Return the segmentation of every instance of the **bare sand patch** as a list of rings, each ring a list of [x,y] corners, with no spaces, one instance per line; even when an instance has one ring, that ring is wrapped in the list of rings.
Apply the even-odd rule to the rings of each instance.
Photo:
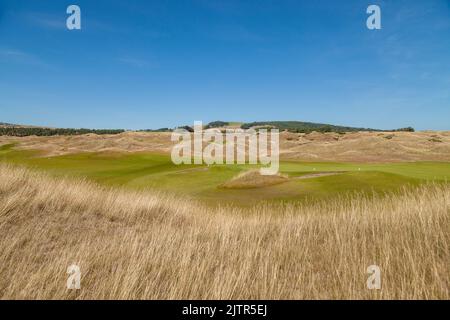
[[[340,171],[336,172],[323,172],[307,174],[297,177],[294,178],[299,180],[315,178],[327,176],[331,176],[343,174],[346,172]]]
[[[235,177],[219,186],[222,188],[231,189],[241,189],[258,188],[270,186],[280,184],[288,181],[290,179],[285,175],[280,174],[274,175],[261,175],[259,170],[251,170],[242,172]]]

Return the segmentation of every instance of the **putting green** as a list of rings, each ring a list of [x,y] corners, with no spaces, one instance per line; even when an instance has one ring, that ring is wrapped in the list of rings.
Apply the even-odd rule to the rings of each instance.
[[[290,177],[288,182],[261,188],[249,189],[224,189],[219,186],[240,172],[255,167],[242,165],[199,166],[187,165],[175,166],[168,155],[145,153],[124,154],[120,153],[84,153],[53,157],[44,157],[37,151],[16,150],[14,144],[0,146],[0,161],[24,165],[44,170],[56,175],[64,175],[90,178],[102,184],[135,188],[154,188],[188,195],[212,203],[234,203],[244,205],[262,201],[292,201],[310,199],[324,199],[351,192],[380,193],[397,190],[404,186],[416,185],[430,181],[445,183],[450,179],[450,163],[428,162],[369,164],[348,163],[302,162],[290,161],[280,163],[280,171]],[[319,175],[328,172],[328,175]]]

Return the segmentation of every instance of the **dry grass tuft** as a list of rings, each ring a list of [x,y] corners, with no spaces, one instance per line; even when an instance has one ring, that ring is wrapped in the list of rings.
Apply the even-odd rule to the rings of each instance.
[[[287,299],[449,299],[450,227],[450,187],[433,185],[375,199],[358,196],[312,205],[274,207],[262,206],[251,209],[222,208],[213,211],[192,202],[167,195],[102,188],[87,181],[57,180],[32,171],[1,165],[0,170],[0,298],[25,299]],[[366,267],[373,264],[380,265],[382,272],[382,290],[374,291],[366,289]],[[74,263],[80,266],[82,274],[81,291],[66,290],[67,267]]]

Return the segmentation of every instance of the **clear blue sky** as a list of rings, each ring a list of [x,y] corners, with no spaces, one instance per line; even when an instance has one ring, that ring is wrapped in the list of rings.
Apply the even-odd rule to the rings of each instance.
[[[121,128],[129,129],[171,127],[199,120],[206,122],[216,120],[252,121],[273,120],[298,120],[387,129],[408,126],[418,129],[450,130],[450,0],[401,0],[291,1],[197,0],[193,1],[83,0],[27,0],[0,0],[0,122],[19,123],[60,127]],[[369,4],[379,4],[382,10],[382,31],[371,31],[366,28],[366,10]],[[82,31],[66,30],[66,7],[71,4],[80,5],[82,13]]]

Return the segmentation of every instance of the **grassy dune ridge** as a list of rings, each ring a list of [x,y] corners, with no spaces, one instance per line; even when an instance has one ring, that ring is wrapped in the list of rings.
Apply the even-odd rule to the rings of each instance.
[[[364,194],[337,198],[312,204],[262,205],[244,209],[234,207],[208,208],[196,202],[162,193],[126,190],[101,186],[87,180],[56,178],[27,169],[0,164],[0,233],[2,237],[0,252],[0,298],[27,299],[112,299],[121,298],[180,299],[184,298],[221,299],[239,298],[248,299],[311,299],[332,298],[355,299],[450,299],[450,278],[450,186],[430,184],[403,190],[400,194],[370,197]],[[374,263],[382,269],[382,291],[373,291],[366,288],[366,268]],[[67,267],[74,262],[80,266],[82,274],[81,291],[66,290]]]

